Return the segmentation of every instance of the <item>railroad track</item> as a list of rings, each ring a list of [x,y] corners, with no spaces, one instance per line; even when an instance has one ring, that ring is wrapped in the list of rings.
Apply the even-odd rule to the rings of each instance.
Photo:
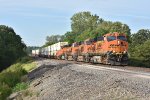
[[[55,60],[63,62],[75,64],[80,64],[78,65],[82,64],[93,65],[98,67],[102,67],[108,69],[112,70],[111,69],[117,70],[117,69],[121,71],[128,72],[132,71],[146,73],[150,73],[150,68],[141,67],[129,66],[115,66],[107,65],[96,63],[92,64],[94,63],[79,62],[74,61],[60,60],[55,59],[51,59],[49,60],[54,60],[55,62]]]
[[[143,68],[139,67],[127,66],[115,66],[100,64],[95,64],[91,63],[79,62],[73,61],[59,60],[59,61],[68,63],[80,65],[85,64],[85,66],[80,66],[83,67],[90,69],[102,70],[109,71],[121,72],[126,73],[134,77],[137,77],[150,79],[150,68]],[[55,60],[57,59],[52,59]]]

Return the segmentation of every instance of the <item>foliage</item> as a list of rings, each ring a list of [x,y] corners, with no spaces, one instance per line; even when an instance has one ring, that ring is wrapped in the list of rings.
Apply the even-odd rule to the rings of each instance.
[[[32,54],[32,50],[39,49],[41,47],[33,46],[29,46],[26,48],[26,52],[29,56],[29,54]]]
[[[8,97],[12,92],[12,90],[20,86],[22,90],[23,89],[26,87],[24,86],[25,84],[20,83],[22,81],[22,77],[26,74],[27,74],[27,71],[29,71],[25,69],[27,65],[28,65],[32,64],[31,60],[32,61],[31,59],[30,61],[28,57],[26,57],[22,59],[26,59],[28,58],[28,60],[19,60],[18,63],[12,65],[8,68],[4,70],[0,73],[0,100],[5,100],[7,96]],[[32,67],[36,67],[34,66],[36,65],[32,66]],[[19,83],[21,84],[17,85]]]
[[[125,33],[128,35],[132,34],[130,32],[129,26],[125,24],[123,24],[120,22],[114,22],[111,26],[110,32],[114,32]]]
[[[142,29],[140,30],[136,33],[132,35],[131,39],[131,43],[129,47],[129,52],[131,57],[131,61],[135,63],[131,63],[131,65],[141,66],[150,67],[149,64],[150,66],[150,31],[146,29]]]
[[[116,22],[106,21],[101,18],[97,15],[96,14],[94,15],[87,11],[88,12],[83,12],[75,13],[71,18],[71,29],[73,29],[69,32],[67,32],[62,36],[61,35],[61,39],[63,37],[64,38],[60,40],[62,41],[66,41],[70,43],[70,44],[74,42],[84,41],[85,39],[99,37],[97,36],[101,36],[107,33],[112,32],[126,33],[128,37],[129,37],[131,33],[130,34],[130,29],[128,25],[126,24],[124,24],[120,22]],[[47,43],[43,46],[47,46],[57,42],[58,39],[56,38],[57,36],[58,35],[53,35],[49,37],[47,37]],[[56,36],[55,38],[54,36],[55,36]]]
[[[12,90],[11,89],[8,85],[4,83],[0,83],[0,100],[5,100],[7,96],[9,96],[10,95]]]
[[[0,66],[1,64],[0,69],[0,71],[5,68],[9,66],[13,63],[19,58],[25,55],[25,50],[26,46],[22,41],[21,37],[15,33],[13,29],[9,27],[2,25],[0,25]]]
[[[102,33],[100,34],[105,34],[111,32],[111,33],[114,32],[122,33],[126,33],[126,35],[130,36],[131,35],[129,26],[126,24],[120,23],[122,22],[114,22],[108,21],[104,21],[100,24],[99,24],[96,30],[97,32],[101,31]]]
[[[46,38],[46,42],[44,46],[42,47],[45,47],[49,45],[51,45],[60,41],[63,41],[64,40],[64,36],[62,35],[50,35],[52,36],[47,36]]]
[[[23,57],[17,60],[17,61],[21,63],[25,63],[31,61],[33,61],[31,57],[27,56]]]
[[[132,35],[131,38],[132,41],[131,41],[133,45],[133,46],[142,44],[146,41],[150,39],[150,30],[146,29],[142,29],[140,30],[135,34]]]
[[[82,41],[88,38],[94,38],[99,36],[103,36],[105,34],[114,32],[123,33],[127,33],[125,34],[129,37],[131,33],[130,34],[130,29],[128,25],[124,24],[120,23],[122,22],[116,22],[104,21],[98,25],[96,29],[92,30],[88,29],[90,30],[85,30],[83,33],[78,35],[75,40],[80,41]]]
[[[23,82],[16,84],[17,85],[13,88],[13,92],[16,92],[27,89],[28,88],[28,84],[24,82]]]
[[[24,69],[28,72],[32,71],[32,69],[36,68],[36,63],[34,62],[30,62],[32,63],[28,63],[23,65],[23,69]]]
[[[66,41],[71,44],[71,43],[75,42],[75,37],[79,34],[72,33],[74,32],[66,32],[64,36],[64,41]]]
[[[93,15],[89,12],[81,12],[74,14],[71,18],[71,27],[73,32],[78,34],[82,33],[87,30],[92,30],[96,29],[97,25],[101,23],[102,21],[103,23],[103,19],[99,18],[99,16],[95,15],[97,14]]]
[[[83,41],[92,37],[91,35],[91,31],[90,30],[86,30],[88,31],[85,31],[81,34],[76,37],[75,40],[77,42]]]
[[[141,45],[139,45],[134,48],[134,52],[132,52],[132,57],[137,60],[141,61],[142,65],[148,67],[150,67],[150,40],[148,40]]]
[[[116,22],[106,21],[101,18],[98,17],[100,16],[94,15],[93,15],[89,12],[81,12],[74,14],[71,19],[71,24],[72,32],[67,32],[65,35],[65,39],[63,39],[70,42],[68,43],[71,43],[79,41],[84,41],[85,39],[99,37],[97,36],[101,36],[107,33],[112,32],[126,33],[128,37],[129,37],[131,33],[130,34],[130,29],[128,25],[126,24],[124,24],[120,22]]]
[[[0,87],[0,91],[1,95],[0,96],[1,100],[5,100],[3,99],[5,98],[10,95],[10,94],[12,91],[12,89],[16,84],[17,83],[21,81],[21,76],[25,75],[26,73],[26,71],[20,67],[18,66],[16,67],[14,68],[16,69],[5,71],[4,70],[1,74],[0,72],[0,84],[2,84]],[[8,93],[5,92],[8,91]]]

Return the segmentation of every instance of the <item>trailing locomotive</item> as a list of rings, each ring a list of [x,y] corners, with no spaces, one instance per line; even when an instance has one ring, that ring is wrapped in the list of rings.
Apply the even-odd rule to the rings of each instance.
[[[61,47],[58,51],[57,49],[55,56],[54,54],[55,58],[59,59],[72,60],[77,61],[81,61],[95,63],[109,64],[114,65],[127,65],[128,63],[128,45],[127,38],[125,34],[121,34],[116,32],[112,33],[110,33],[103,35],[105,36],[95,38],[93,39],[88,39],[84,41],[80,42],[76,42],[71,45],[66,45],[66,42],[65,45],[61,45]],[[48,55],[48,57],[52,56],[52,55]],[[52,52],[51,50],[50,52]]]

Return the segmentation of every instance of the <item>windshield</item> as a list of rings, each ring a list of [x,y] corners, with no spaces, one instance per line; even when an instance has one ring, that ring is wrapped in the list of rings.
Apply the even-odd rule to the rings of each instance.
[[[90,45],[92,43],[90,41],[86,41],[86,45]]]
[[[125,41],[127,41],[126,37],[124,36],[117,36],[117,39]]]
[[[79,45],[77,43],[73,43],[72,46],[73,47],[77,47]]]
[[[110,41],[116,40],[116,37],[114,36],[107,36],[107,40]]]

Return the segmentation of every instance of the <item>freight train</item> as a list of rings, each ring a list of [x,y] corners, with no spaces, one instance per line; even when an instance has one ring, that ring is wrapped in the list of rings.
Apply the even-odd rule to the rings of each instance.
[[[110,33],[106,34],[103,36],[97,37],[93,39],[86,39],[85,41],[77,42],[76,42],[72,44],[68,44],[68,42],[59,42],[50,46],[35,50],[32,50],[32,54],[33,56],[37,56],[51,58],[61,59],[68,60],[81,61],[85,62],[98,63],[114,65],[127,65],[128,63],[128,48],[127,35],[115,32],[114,33]]]

